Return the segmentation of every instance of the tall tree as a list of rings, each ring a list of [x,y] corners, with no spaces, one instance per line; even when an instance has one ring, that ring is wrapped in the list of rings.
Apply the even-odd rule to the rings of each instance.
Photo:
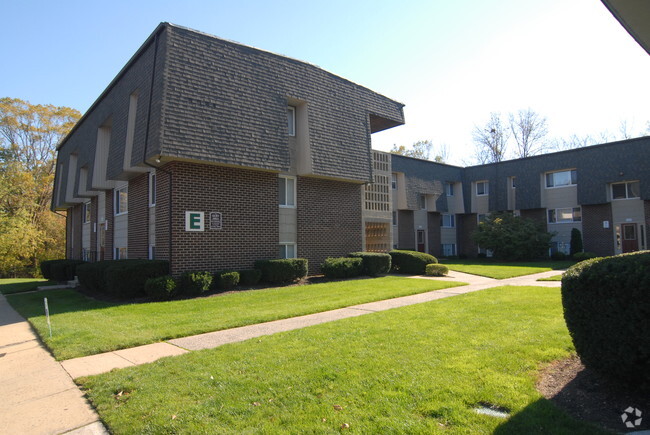
[[[515,141],[515,156],[519,158],[523,158],[542,153],[548,149],[548,146],[544,139],[548,132],[547,123],[546,118],[540,115],[529,108],[524,110],[519,110],[517,115],[509,114],[509,126]]]
[[[53,187],[55,147],[81,116],[79,112],[71,108],[48,105],[34,105],[20,99],[0,98],[0,235],[0,276],[15,276],[20,274],[33,273],[41,260],[63,255],[64,241],[64,220],[59,216],[49,211]]]
[[[435,148],[431,140],[420,140],[411,145],[411,147],[393,145],[393,147],[390,151],[391,153],[411,157],[427,160],[432,160],[439,163],[444,163],[447,161],[449,154],[449,149],[446,143]],[[433,151],[433,159],[430,158],[432,154]]]
[[[509,137],[509,132],[502,121],[500,113],[492,112],[489,119],[483,127],[475,126],[472,135],[476,150],[476,161],[481,164],[499,162],[505,159],[507,144]]]

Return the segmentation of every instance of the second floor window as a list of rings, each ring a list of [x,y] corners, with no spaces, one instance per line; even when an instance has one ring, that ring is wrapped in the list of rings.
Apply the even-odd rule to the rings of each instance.
[[[83,219],[83,223],[89,223],[91,220],[91,203],[86,201],[83,205],[82,215]]]
[[[489,191],[489,186],[488,181],[482,181],[476,183],[476,194],[477,196],[481,196],[488,195]]]
[[[419,194],[418,197],[418,207],[420,210],[424,210],[427,208],[426,201],[426,196],[423,194]]]
[[[115,209],[114,212],[115,215],[119,215],[124,214],[128,212],[128,186],[124,186],[124,187],[114,190]]]
[[[446,196],[454,196],[454,184],[449,182],[447,183],[446,184]]]
[[[291,136],[295,136],[296,134],[296,119],[295,114],[296,110],[295,107],[291,106],[287,106],[287,119],[288,135]]]
[[[441,226],[445,228],[454,228],[455,226],[455,215],[451,214],[443,214],[442,217],[441,222]]]
[[[546,175],[546,186],[547,188],[568,186],[577,184],[577,170],[567,170],[563,171],[548,173]]]
[[[631,199],[640,197],[640,185],[638,181],[632,182],[615,183],[611,185],[612,193],[612,199]]]
[[[391,184],[392,189],[397,189],[397,174],[393,173],[392,175]]]
[[[294,177],[284,176],[279,176],[279,205],[282,207],[295,207],[296,203],[296,191],[295,186],[296,180]]]

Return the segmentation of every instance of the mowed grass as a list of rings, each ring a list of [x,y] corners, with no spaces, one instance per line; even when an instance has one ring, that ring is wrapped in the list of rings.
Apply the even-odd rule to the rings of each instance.
[[[559,289],[536,287],[500,287],[479,292],[333,322],[161,360],[154,363],[78,380],[112,433],[121,434],[159,433],[338,433],[346,424],[345,433],[456,433],[597,434],[599,430],[568,418],[535,390],[535,375],[541,364],[567,356],[574,350],[563,320]],[[512,414],[508,420],[478,414],[473,410],[482,403],[505,408]]]
[[[62,360],[157,342],[163,340],[308,314],[369,302],[457,286],[465,283],[413,279],[389,276],[371,279],[363,279],[231,293],[218,296],[175,301],[117,305],[92,299],[71,290],[52,291],[10,295],[7,299],[19,313],[28,319],[58,360]],[[48,298],[53,336],[49,337],[43,305],[43,297]]]
[[[451,270],[497,279],[504,279],[555,270],[565,269],[571,266],[575,262],[565,261],[524,262],[499,262],[488,260],[450,260],[440,262],[445,265]]]
[[[7,279],[0,279],[0,293],[5,294],[5,295],[30,291],[34,291],[38,286],[47,285],[54,285],[59,284],[55,281],[49,281],[45,279],[33,278],[9,278]]]

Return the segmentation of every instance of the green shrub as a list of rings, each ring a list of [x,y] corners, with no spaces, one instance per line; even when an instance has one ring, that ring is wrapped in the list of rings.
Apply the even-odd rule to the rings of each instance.
[[[239,272],[235,271],[225,271],[217,274],[215,276],[217,283],[217,288],[223,290],[231,290],[239,284],[240,280],[240,276]]]
[[[162,260],[137,260],[107,260],[79,265],[75,270],[82,286],[92,291],[111,295],[122,298],[132,297],[144,295],[144,285],[147,279],[154,277],[163,276],[169,274],[169,262]]]
[[[308,263],[307,259],[298,258],[296,259],[260,260],[255,262],[255,268],[261,270],[262,274],[262,281],[272,284],[283,284],[290,283],[303,278],[307,276],[308,268]]]
[[[589,259],[598,257],[598,255],[592,252],[578,252],[574,254],[573,254],[572,258],[577,261],[581,261]]]
[[[447,266],[440,264],[433,263],[431,264],[427,264],[425,268],[425,274],[428,276],[444,276],[448,274],[449,270]]]
[[[261,280],[262,274],[261,270],[257,269],[248,269],[246,270],[240,270],[239,273],[240,280],[239,281],[239,285],[246,286],[253,286],[258,284]]]
[[[52,265],[65,260],[57,259],[55,260],[50,260],[42,261],[40,264],[40,269],[44,279],[50,280],[54,280],[51,272],[51,267]]]
[[[188,272],[184,272],[180,277],[179,287],[182,292],[194,295],[198,295],[210,290],[214,280],[212,273],[205,271],[190,271]]]
[[[362,258],[362,270],[360,274],[370,276],[377,276],[389,273],[391,268],[391,258],[390,254],[386,253],[362,252],[349,253],[349,257],[358,258]]]
[[[172,298],[176,292],[177,284],[173,277],[169,275],[161,276],[160,277],[150,278],[145,282],[145,293],[151,298],[155,300],[168,300]]]
[[[611,379],[650,390],[650,306],[650,251],[635,253],[603,258],[596,258],[583,261],[569,268],[562,277],[562,299],[565,320],[577,352],[585,366],[595,370]]]
[[[97,262],[84,264],[77,267],[76,272],[81,286],[91,291],[107,294],[108,292],[104,275],[105,271],[117,261],[112,260],[106,260]]]
[[[412,274],[421,275],[425,274],[425,268],[427,264],[437,263],[437,259],[432,255],[420,252],[404,250],[394,250],[390,252],[393,268],[396,272],[406,274]]]
[[[581,253],[583,250],[583,244],[581,231],[576,228],[571,229],[570,248],[570,256],[574,256],[577,253]]]
[[[362,258],[340,257],[342,258],[327,258],[321,266],[321,270],[326,277],[332,279],[349,278],[358,276],[361,274],[363,266],[362,267],[363,262]]]
[[[558,251],[557,252],[553,252],[551,255],[551,259],[553,260],[560,261],[566,260],[568,257],[568,255],[562,252]]]
[[[76,275],[76,268],[78,265],[85,264],[86,261],[66,259],[59,259],[57,260],[50,260],[42,262],[40,266],[43,277],[47,279],[59,281],[68,281],[73,280]]]

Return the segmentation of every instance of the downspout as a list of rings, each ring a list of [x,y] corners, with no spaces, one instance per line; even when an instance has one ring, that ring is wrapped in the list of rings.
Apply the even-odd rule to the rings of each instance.
[[[145,139],[142,163],[150,167],[167,174],[169,177],[169,190],[168,194],[169,220],[168,243],[169,248],[168,258],[170,273],[173,270],[172,265],[172,260],[173,256],[172,252],[172,214],[173,208],[172,201],[173,179],[173,174],[169,171],[160,167],[151,164],[146,161],[149,142],[150,123],[152,106],[153,90],[154,86],[157,60],[158,42],[159,33],[157,33],[154,38],[154,51],[152,71],[149,96],[148,101],[147,117],[145,135]]]

